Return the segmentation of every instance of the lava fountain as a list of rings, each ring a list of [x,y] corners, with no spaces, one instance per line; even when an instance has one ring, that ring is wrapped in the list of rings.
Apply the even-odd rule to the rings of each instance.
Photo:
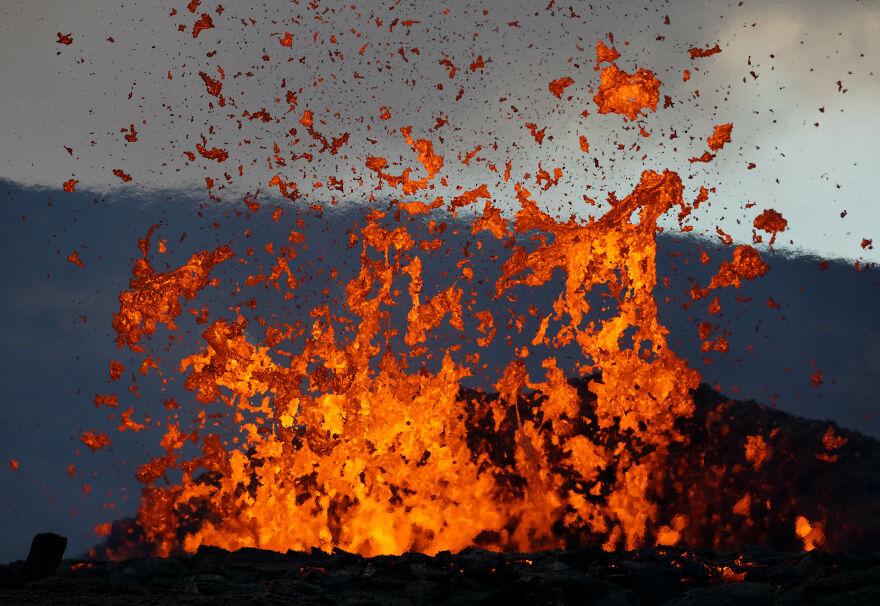
[[[394,131],[409,151],[410,166],[395,170],[388,159],[354,150],[360,181],[375,188],[364,196],[364,212],[343,246],[359,253],[359,269],[342,285],[344,296],[313,305],[305,323],[250,317],[240,304],[228,316],[212,318],[199,299],[220,282],[212,276],[221,265],[250,263],[251,248],[245,239],[195,253],[179,267],[156,270],[152,228],[139,243],[140,251],[113,322],[119,346],[141,358],[140,373],[180,371],[201,410],[189,425],[171,401],[159,443],[163,452],[136,471],[142,486],[136,537],[161,557],[211,544],[230,550],[251,546],[278,551],[339,548],[364,555],[457,551],[471,545],[522,552],[590,543],[613,549],[698,542],[707,515],[698,502],[676,511],[675,453],[688,443],[680,424],[692,416],[700,375],[671,349],[657,312],[657,220],[676,209],[683,232],[688,215],[709,197],[705,188],[689,203],[677,172],[645,170],[631,192],[620,200],[612,194],[601,217],[560,219],[542,210],[529,187],[545,193],[562,178],[560,167],[517,178],[508,161],[502,180],[515,182],[515,215],[505,217],[488,183],[450,195],[435,195],[435,185],[446,185],[450,161],[434,151],[438,136],[406,126]],[[268,288],[294,305],[303,282],[295,266],[298,255],[322,235],[284,217],[286,212],[321,217],[322,205],[306,206],[296,183],[284,171],[288,161],[276,143],[264,184],[288,200],[273,216],[280,240],[263,246],[270,265],[250,274],[234,293],[253,311]],[[612,38],[596,43],[595,105],[599,114],[619,114],[626,125],[658,109],[661,81],[645,67],[628,73],[615,64],[620,56]],[[462,387],[481,364],[480,352],[505,330],[496,306],[535,288],[558,285],[562,288],[530,309],[537,328],[509,347],[508,361],[498,367],[492,395]],[[735,246],[708,285],[692,284],[691,301],[762,275],[769,269],[753,246]],[[175,361],[163,360],[155,333],[161,324],[173,332],[181,315],[192,314],[203,329],[201,348]],[[349,144],[349,134],[327,137],[313,111],[297,109],[296,93],[287,88],[275,100],[290,108],[318,155],[335,156]],[[790,520],[791,539],[822,545],[821,523],[803,516]],[[218,77],[199,72],[213,103],[231,109],[223,69]],[[731,139],[732,124],[720,124],[705,141],[710,151],[692,161],[709,162]],[[466,224],[476,249],[451,250],[448,223]],[[456,333],[471,346],[431,347],[431,334],[440,330]],[[229,154],[202,141],[189,156],[223,163]],[[754,435],[745,451],[757,470],[766,455],[766,442]],[[758,226],[774,236],[785,228],[785,220],[773,210]],[[95,431],[82,434],[82,441],[95,450],[110,445],[110,437]],[[488,262],[499,272],[490,285],[474,273],[477,260]],[[571,368],[546,351],[575,347],[579,357]],[[269,111],[243,113],[233,106],[230,120],[272,120]],[[699,326],[705,349],[725,349],[726,341]],[[548,81],[548,94],[561,100],[573,78]],[[192,37],[214,26],[207,12],[193,25]],[[442,284],[425,278],[427,266],[445,268]],[[270,212],[254,199],[245,199],[248,216]],[[753,516],[745,495],[734,495],[742,518]],[[129,409],[123,416],[122,430],[142,430]],[[483,241],[496,241],[506,256],[487,255]],[[537,148],[545,132],[529,122]],[[692,59],[720,52],[693,48]],[[522,334],[522,316],[506,323]],[[583,136],[573,143],[586,153],[590,145]],[[124,365],[113,361],[113,378],[118,380]],[[278,39],[282,48],[293,45],[290,33]],[[208,421],[220,418],[227,424],[222,431]],[[718,546],[712,535],[700,544]],[[482,55],[469,68],[483,68]],[[536,362],[543,375],[528,371]]]

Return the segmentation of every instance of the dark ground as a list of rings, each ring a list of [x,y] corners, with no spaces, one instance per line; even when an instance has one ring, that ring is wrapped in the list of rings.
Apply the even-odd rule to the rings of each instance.
[[[273,604],[329,605],[498,604],[573,605],[578,604],[668,606],[701,605],[797,605],[802,604],[864,606],[880,604],[880,553],[850,556],[830,555],[824,552],[788,553],[752,547],[740,552],[693,552],[678,548],[651,549],[632,552],[606,553],[597,548],[520,554],[502,554],[470,548],[454,555],[444,551],[433,558],[420,554],[366,558],[344,552],[280,553],[250,549],[230,553],[216,548],[203,548],[193,557],[85,563],[67,560],[60,564],[57,575],[27,584],[14,582],[21,563],[0,567],[0,602],[7,604],[90,604],[138,606],[150,604]]]

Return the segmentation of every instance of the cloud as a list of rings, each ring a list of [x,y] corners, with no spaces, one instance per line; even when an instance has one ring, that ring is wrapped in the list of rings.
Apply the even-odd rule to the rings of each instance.
[[[877,182],[866,133],[876,129],[877,81],[865,73],[876,60],[880,15],[876,5],[789,2],[729,8],[669,6],[671,25],[665,26],[662,13],[633,6],[589,9],[536,10],[531,3],[485,3],[485,9],[454,1],[446,12],[379,1],[311,9],[279,1],[222,10],[204,4],[216,27],[191,35],[198,14],[102,1],[76,7],[60,1],[17,5],[5,14],[11,26],[1,42],[0,75],[12,93],[0,99],[2,177],[26,185],[55,187],[76,178],[78,189],[120,197],[158,197],[170,192],[206,199],[210,194],[232,202],[257,189],[281,199],[269,182],[276,174],[315,203],[336,195],[340,200],[367,200],[379,181],[365,166],[367,156],[386,157],[394,175],[411,166],[413,179],[425,176],[400,128],[412,127],[413,138],[429,137],[444,160],[448,184],[418,194],[428,200],[489,182],[499,207],[515,210],[513,183],[523,179],[533,190],[539,159],[544,170],[561,167],[565,174],[560,185],[536,198],[553,211],[596,214],[581,200],[584,192],[602,200],[608,191],[627,193],[645,168],[680,170],[693,197],[700,183],[715,186],[719,194],[701,211],[708,234],[718,225],[741,242],[751,240],[751,215],[742,209],[746,202],[779,209],[790,221],[790,240],[818,254],[880,259],[880,253],[858,248],[863,236],[833,222],[844,202],[854,224],[880,225],[880,214],[871,198]],[[654,68],[677,104],[643,121],[652,136],[646,139],[618,116],[597,116],[591,94],[600,76],[592,69],[596,41],[615,33],[624,69]],[[733,144],[708,166],[688,165],[714,124],[734,122]],[[548,92],[547,83],[565,75],[576,80],[561,101]],[[719,42],[721,54],[690,61],[687,48]],[[525,128],[527,122],[548,130],[539,146]],[[322,144],[346,133],[350,136],[334,155]],[[514,177],[505,185],[500,176],[509,159]],[[57,44],[57,32],[72,33],[72,45]],[[343,181],[342,192],[327,188],[330,175]],[[590,155],[578,147],[581,134],[591,141]],[[306,111],[313,112],[313,127],[302,123]],[[211,80],[222,87],[215,96],[208,90]],[[481,146],[467,166],[461,159]],[[684,68],[694,76],[683,82]],[[837,79],[849,90],[838,92]]]

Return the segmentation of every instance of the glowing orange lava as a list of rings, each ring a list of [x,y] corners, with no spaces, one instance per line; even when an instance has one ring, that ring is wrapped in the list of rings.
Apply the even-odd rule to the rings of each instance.
[[[437,183],[446,184],[448,162],[435,151],[436,140],[410,126],[398,129],[414,166],[395,169],[388,158],[363,153],[361,175],[336,175],[318,184],[342,189],[342,178],[369,179],[397,196],[384,212],[372,207],[347,244],[360,249],[360,270],[344,286],[343,312],[321,302],[310,309],[310,326],[266,325],[262,341],[246,331],[250,322],[238,311],[227,318],[209,318],[206,308],[189,310],[204,326],[202,347],[176,364],[202,408],[191,426],[174,412],[180,405],[169,399],[160,444],[164,453],[138,468],[137,477],[144,484],[137,522],[160,555],[195,550],[201,545],[285,550],[336,547],[366,555],[457,550],[476,544],[495,549],[530,551],[567,545],[563,536],[587,536],[607,549],[677,543],[695,521],[686,510],[661,520],[657,503],[671,448],[683,441],[675,423],[692,415],[700,375],[670,349],[655,301],[658,219],[677,206],[681,220],[709,196],[704,187],[692,207],[683,200],[683,183],[677,172],[644,170],[637,185],[621,200],[609,195],[610,210],[598,218],[561,220],[542,211],[523,180],[515,186],[517,212],[506,220],[494,203],[495,191],[486,182],[445,197],[431,193]],[[456,345],[431,354],[427,338],[436,328],[464,332],[465,320],[477,319],[476,345],[486,348],[505,329],[499,318],[478,301],[470,251],[442,262],[453,284],[434,285],[422,274],[446,249],[445,219],[464,210],[472,211],[471,234],[486,232],[503,244],[508,256],[493,261],[502,273],[490,288],[490,298],[513,300],[523,289],[546,285],[561,274],[563,287],[540,317],[539,329],[512,351],[490,398],[461,388],[461,381],[475,372],[480,355],[459,358]],[[184,302],[195,302],[205,288],[220,282],[211,275],[221,263],[245,261],[234,245],[197,252],[178,268],[154,269],[149,253],[154,226],[138,244],[141,253],[113,320],[119,346],[142,355],[141,375],[160,367],[152,338],[160,324],[174,330]],[[593,98],[600,114],[614,113],[636,122],[657,109],[661,82],[646,68],[627,74],[614,63],[621,54],[598,42],[595,67],[605,61]],[[265,245],[275,264],[238,286],[237,298],[267,286],[295,300],[300,286],[293,265],[310,236],[290,227],[281,246]],[[762,276],[768,269],[755,248],[740,244],[704,289],[694,282],[691,299]],[[577,346],[582,357],[575,366],[596,398],[588,401],[568,379],[555,356],[542,358],[543,377],[532,376],[525,367],[531,348]],[[360,153],[349,148],[349,132],[327,138],[315,110],[303,110],[298,122],[325,155]],[[774,459],[762,437],[752,435],[745,446],[746,459],[757,469]],[[264,181],[295,205],[302,196],[292,178],[272,172]],[[795,531],[807,546],[822,543],[821,525],[799,517]],[[225,163],[230,154],[203,139],[194,146],[203,159]],[[544,169],[539,162],[536,183],[546,191],[564,176],[563,168]],[[197,71],[209,94],[224,106],[222,68],[219,80]],[[240,433],[232,439],[212,430],[206,419],[225,416]],[[784,220],[766,210],[754,227],[775,233],[785,228]],[[111,446],[104,433],[82,432],[80,440],[93,451]],[[136,423],[131,408],[121,413],[118,430],[139,432],[152,422]],[[730,139],[731,124],[718,126],[707,142],[714,152]],[[576,80],[564,76],[548,84],[557,100]],[[430,221],[428,237],[422,238],[406,220],[419,215]],[[462,73],[488,70],[492,61],[479,54]],[[524,120],[537,148],[545,141],[545,128]],[[204,13],[192,27],[193,38],[215,25]],[[269,167],[279,171],[287,164],[275,143]],[[389,327],[390,308],[405,310],[403,326]],[[689,50],[693,59],[721,52],[719,47]],[[747,517],[751,502],[746,494],[733,512]],[[112,361],[110,379],[118,380],[126,366]],[[602,294],[608,305],[598,310],[587,294]],[[117,408],[115,396],[102,395],[94,403]],[[278,96],[295,109],[297,96],[287,90]],[[267,122],[274,118],[263,109],[246,117]],[[589,154],[587,138],[581,135],[573,147]],[[721,336],[708,347],[725,351],[728,342]],[[439,370],[429,371],[424,361],[439,356]],[[195,444],[202,452],[191,459],[181,453]],[[279,43],[292,48],[297,40],[286,32]],[[396,351],[389,345],[399,333],[404,343]],[[444,58],[451,80],[459,68]],[[112,172],[125,182],[133,178],[117,168]],[[466,166],[482,148],[478,147],[461,161]],[[738,580],[737,573],[724,569],[723,579]],[[827,441],[829,454],[838,445],[832,434]],[[245,200],[254,214],[261,205]],[[706,341],[712,326],[699,330]],[[508,161],[503,181],[512,177]]]

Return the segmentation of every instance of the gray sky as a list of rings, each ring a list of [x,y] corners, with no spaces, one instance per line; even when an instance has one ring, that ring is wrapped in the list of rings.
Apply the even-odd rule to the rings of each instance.
[[[769,207],[781,212],[790,226],[777,245],[827,256],[880,261],[880,247],[862,249],[862,238],[877,238],[880,163],[870,140],[878,129],[880,2],[721,2],[615,3],[592,10],[585,4],[555,3],[550,10],[530,2],[469,3],[317,2],[315,6],[277,1],[219,8],[217,2],[202,2],[191,15],[185,2],[40,1],[4,2],[0,70],[5,92],[0,97],[0,177],[20,184],[54,187],[76,178],[77,188],[152,198],[173,190],[207,195],[205,177],[215,180],[214,195],[236,202],[247,192],[279,193],[267,183],[276,173],[316,201],[326,200],[328,175],[344,179],[340,200],[365,200],[377,183],[363,163],[368,155],[387,157],[392,166],[414,166],[414,178],[424,175],[398,129],[412,125],[414,138],[428,137],[444,159],[448,187],[426,192],[422,200],[487,183],[497,206],[515,210],[512,186],[517,179],[533,186],[537,167],[564,169],[560,184],[536,197],[546,209],[589,215],[583,193],[601,201],[608,191],[627,194],[644,168],[678,170],[685,179],[692,200],[702,184],[717,190],[695,216],[695,232],[714,237],[716,226],[740,241],[750,241],[754,217]],[[596,42],[614,33],[622,70],[644,67],[654,71],[675,103],[639,121],[652,136],[645,138],[618,114],[598,115],[590,91],[600,80],[593,68]],[[305,109],[314,112],[317,131],[328,138],[351,133],[337,155],[316,153],[320,147],[299,123]],[[733,122],[732,140],[710,164],[687,162],[702,154],[714,125]],[[223,69],[222,95],[236,104],[220,107],[198,72],[218,80]],[[199,156],[195,146],[205,137],[205,148],[227,150],[230,158],[222,163]],[[560,100],[549,94],[548,82],[566,76],[575,80]],[[722,53],[692,60],[686,50],[718,43]],[[210,14],[215,27],[192,36],[193,25],[202,13]],[[512,180],[505,184],[487,166],[503,167],[510,159]],[[547,129],[544,143],[537,145],[524,123]],[[276,142],[288,165],[269,167]],[[483,146],[467,167],[457,157]],[[298,96],[292,112],[283,97],[288,89]],[[312,152],[316,160],[290,162],[290,156]],[[57,44],[57,32],[73,35],[71,45]],[[273,120],[248,119],[264,107]],[[448,117],[448,125],[429,133],[439,116]],[[577,145],[581,134],[591,143],[587,155]],[[126,184],[112,173],[115,168],[133,176]],[[485,59],[484,68],[468,69],[479,55]],[[452,79],[443,59],[458,68]],[[125,141],[133,123],[137,141]],[[279,44],[290,31],[291,47]]]

